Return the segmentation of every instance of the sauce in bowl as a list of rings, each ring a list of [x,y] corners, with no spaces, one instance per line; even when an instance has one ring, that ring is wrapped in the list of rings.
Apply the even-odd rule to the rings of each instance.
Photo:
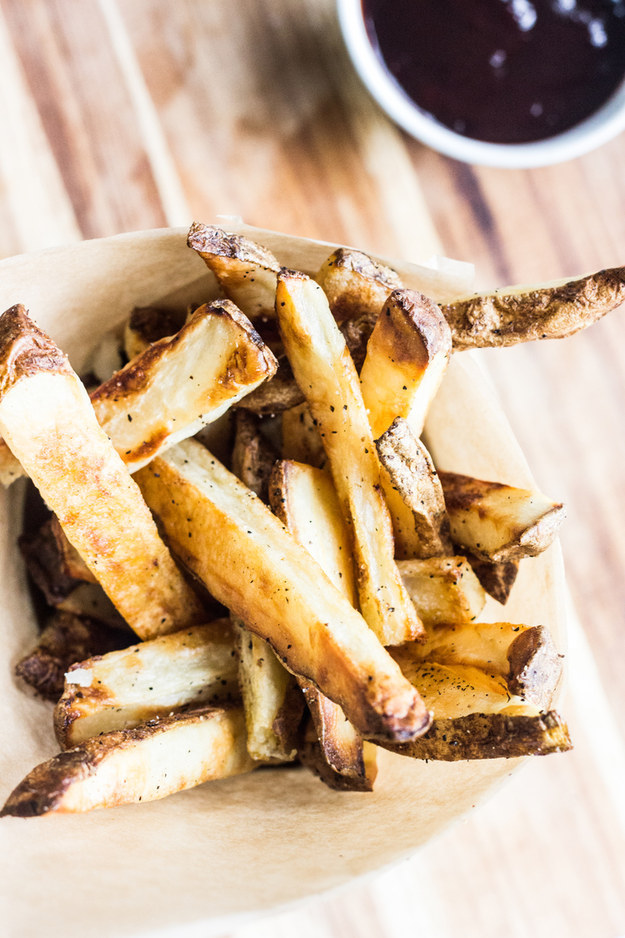
[[[598,110],[625,79],[625,0],[361,0],[369,39],[390,75],[419,108],[456,133],[482,141],[509,144],[543,140],[570,129]]]

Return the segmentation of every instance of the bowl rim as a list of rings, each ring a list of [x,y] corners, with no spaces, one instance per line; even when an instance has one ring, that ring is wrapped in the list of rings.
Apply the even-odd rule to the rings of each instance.
[[[375,51],[367,33],[361,0],[337,0],[338,19],[345,46],[358,75],[370,94],[391,119],[416,139],[447,156],[463,162],[492,167],[513,169],[545,166],[579,157],[609,141],[625,129],[625,75],[619,86],[601,107],[574,127],[546,139],[527,143],[511,144],[497,144],[466,137],[451,130],[420,109],[394,80]]]

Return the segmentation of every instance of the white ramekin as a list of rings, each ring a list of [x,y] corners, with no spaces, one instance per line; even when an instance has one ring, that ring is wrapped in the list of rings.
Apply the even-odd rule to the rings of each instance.
[[[445,155],[467,163],[504,168],[527,168],[547,165],[575,158],[603,144],[625,129],[625,80],[599,110],[571,129],[544,140],[522,144],[498,144],[480,141],[463,136],[442,125],[415,105],[390,75],[371,45],[367,32],[360,0],[337,0],[338,16],[345,44],[352,61],[362,81],[373,97],[392,119],[415,138]]]

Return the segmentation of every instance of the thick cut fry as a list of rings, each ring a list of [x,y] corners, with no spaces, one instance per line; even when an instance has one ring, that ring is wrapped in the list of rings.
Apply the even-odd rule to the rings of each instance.
[[[393,421],[392,425],[375,443],[381,463],[385,470],[394,497],[399,499],[408,511],[408,515],[398,513],[400,535],[397,546],[397,555],[406,558],[427,558],[437,556],[449,555],[453,552],[450,531],[450,526],[441,484],[432,460],[423,443],[415,436],[406,420],[400,417]],[[389,500],[392,507],[396,502]]]
[[[133,310],[124,328],[124,350],[128,361],[132,360],[141,354],[155,342],[167,337],[173,336],[184,325],[184,317],[177,312],[170,310],[151,307],[141,307]]]
[[[272,509],[296,540],[307,549],[335,585],[346,597],[352,606],[357,607],[357,597],[350,537],[341,513],[339,501],[330,474],[323,470],[289,460],[280,460],[275,466],[269,483],[269,496]]]
[[[302,697],[294,678],[284,667],[269,644],[257,635],[249,631],[241,619],[234,617],[233,624],[237,631],[238,671],[240,688],[245,711],[248,749],[251,757],[272,763],[293,761],[297,753],[297,735],[304,708]]]
[[[420,739],[408,744],[382,744],[386,749],[414,758],[453,761],[461,759],[507,758],[567,751],[572,748],[567,727],[555,711],[541,713],[536,706],[510,694],[506,681],[501,675],[491,674],[471,665],[444,665],[432,662],[419,663],[407,646],[394,652],[407,676],[414,682],[435,714],[431,729]]]
[[[459,625],[447,625],[430,630],[424,643],[406,645],[395,655],[404,671],[412,667],[409,662],[429,661],[444,665],[470,665],[506,679],[509,691],[542,710],[547,709],[552,702],[562,671],[562,658],[558,654],[547,629],[541,626],[535,627],[502,622],[496,623],[466,623]]]
[[[386,431],[396,417],[405,418],[416,437],[420,436],[430,404],[439,386],[451,357],[451,332],[437,305],[425,296],[408,290],[395,290],[387,299],[383,306],[368,343],[366,356],[360,374],[360,380],[363,399],[369,414],[369,420],[374,437],[378,437]]]
[[[195,442],[186,440],[137,474],[137,479],[149,505],[159,517],[174,552],[206,585],[210,592],[272,646],[288,669],[311,680],[322,692],[341,705],[349,718],[365,737],[412,738],[427,728],[430,718],[413,688],[402,678],[399,669],[359,615],[302,547],[258,498]]]
[[[184,707],[203,705],[221,705],[239,700],[239,693],[233,631],[228,619],[221,619],[95,657],[85,655],[73,659],[74,665],[66,670],[63,693],[55,708],[54,723],[57,738],[63,749],[70,748],[91,737],[112,731],[132,728],[149,719],[164,717]]]
[[[555,710],[544,713],[473,713],[457,718],[435,719],[427,734],[410,744],[399,745],[381,744],[386,748],[401,755],[424,760],[454,761],[499,758],[515,758],[566,752],[573,749],[567,726]]]
[[[330,475],[322,470],[283,459],[275,465],[269,486],[271,507],[299,543],[304,545],[336,587],[343,592],[353,606],[357,602],[349,535],[342,518],[339,503]],[[303,761],[327,783],[336,788],[334,775],[345,776],[339,787],[363,791],[372,790],[376,771],[375,756],[365,759],[362,738],[346,718],[341,708],[308,682],[300,681],[316,732],[316,742],[305,735]],[[320,762],[325,763],[325,770],[319,766]]]
[[[187,244],[199,254],[216,277],[220,286],[228,297],[234,301],[250,319],[275,316],[275,296],[277,275],[281,267],[270,251],[242,236],[228,233],[219,228],[193,222],[188,234]]]
[[[264,344],[249,322],[230,301],[217,301],[199,308],[177,334],[154,343],[91,394],[91,400],[97,419],[132,474],[166,448],[195,434],[274,373],[277,366],[274,356]]]
[[[482,559],[502,563],[537,555],[550,546],[565,516],[564,507],[538,492],[481,480],[454,473],[440,471],[439,476],[443,489],[453,541]]]
[[[230,406],[275,372],[275,358],[240,311],[230,301],[217,301],[199,308],[176,335],[156,342],[90,396],[97,417],[131,472],[138,470],[162,450],[196,433],[206,424],[219,417]]]
[[[276,304],[283,341],[297,381],[305,394],[325,447],[345,521],[351,526],[360,606],[364,618],[384,645],[399,644],[422,635],[423,628],[401,581],[394,559],[394,544],[390,516],[381,489],[380,468],[354,365],[321,288],[303,274],[282,270],[278,280]]]
[[[253,758],[276,762],[292,761],[296,755],[297,732],[303,711],[303,704],[294,679],[277,658],[272,648],[262,638],[247,630],[243,621],[234,617],[234,624],[237,640],[240,684],[246,718],[248,752]],[[276,456],[271,446],[259,432],[259,420],[255,415],[245,411],[239,411],[236,416],[235,442],[232,457],[232,472],[264,502],[268,501],[269,479]]]
[[[351,726],[342,715],[339,707],[332,714],[339,722],[332,724],[325,718],[324,725],[331,729],[330,737],[339,747],[336,753],[332,753],[320,739],[312,717],[306,727],[298,749],[299,759],[312,773],[316,775],[331,789],[343,791],[372,791],[377,774],[377,749],[375,745],[351,735],[351,731],[347,731],[347,739],[341,739],[341,718],[346,726]],[[358,765],[356,774],[351,774],[337,770],[336,765],[345,765],[352,769]],[[321,696],[322,701],[328,702],[328,698]],[[340,762],[337,760],[340,751]]]
[[[244,717],[241,709],[202,708],[190,712],[153,720],[132,729],[113,732],[87,740],[77,747],[63,752],[32,770],[10,795],[0,816],[32,817],[52,813],[74,813],[144,801],[153,801],[211,780],[225,778],[250,771],[258,765],[250,759],[245,743]]]
[[[24,308],[16,305],[0,317],[0,430],[50,507],[55,512],[64,531],[126,621],[143,638],[185,627],[201,619],[203,614],[199,601],[174,563],[135,484],[104,431],[98,425],[86,391],[61,351],[29,318]]]
[[[56,702],[63,692],[65,673],[72,664],[93,655],[101,655],[127,645],[133,635],[130,631],[109,627],[100,620],[83,617],[63,612],[56,612],[39,637],[35,648],[16,665],[15,674],[31,686],[44,698]]]
[[[532,340],[562,338],[572,335],[592,324],[625,301],[625,266],[604,270],[571,280],[560,280],[538,285],[503,287],[491,294],[476,294],[462,298],[441,307],[452,331],[454,349],[505,346]]]
[[[394,270],[375,261],[364,253],[350,248],[338,248],[322,265],[315,278],[326,294],[331,309],[337,321],[357,318],[366,313],[377,315],[391,292],[402,287],[401,279]]]
[[[463,556],[446,556],[411,560],[399,560],[398,566],[403,581],[425,626],[429,628],[442,624],[458,625],[475,620],[482,610],[486,601],[485,593],[471,567]]]
[[[491,561],[480,559],[470,552],[465,551],[465,556],[486,593],[487,593],[503,605],[507,602],[518,574],[520,560],[513,560],[501,563],[495,563]]]

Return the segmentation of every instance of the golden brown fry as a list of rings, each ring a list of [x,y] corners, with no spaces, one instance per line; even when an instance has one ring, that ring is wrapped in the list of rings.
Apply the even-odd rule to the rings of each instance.
[[[70,748],[91,737],[112,731],[132,728],[150,719],[168,716],[173,711],[201,705],[222,705],[239,700],[239,692],[233,631],[229,619],[218,619],[206,625],[197,626],[95,657],[85,655],[72,659],[73,667],[66,669],[64,688],[61,676],[62,695],[55,708],[54,723],[57,738],[63,749]]]
[[[309,555],[258,498],[195,442],[186,440],[140,472],[137,479],[149,505],[158,516],[177,556],[204,582],[211,593],[272,646],[288,669],[313,681],[323,693],[342,706],[350,720],[366,737],[412,738],[428,726],[429,716],[397,667],[364,622]]]
[[[237,635],[238,669],[239,681],[246,719],[248,752],[252,758],[274,763],[293,761],[297,753],[297,735],[304,708],[302,697],[295,680],[278,659],[270,645],[259,636],[249,631],[241,619],[233,616],[233,624]]]
[[[542,710],[547,709],[552,702],[562,671],[562,658],[558,654],[548,631],[544,626],[532,627],[511,623],[480,623],[473,622],[457,625],[444,625],[430,630],[425,643],[406,645],[396,657],[403,669],[408,670],[420,661],[429,661],[441,665],[470,665],[506,679],[508,691]]]
[[[349,536],[341,515],[340,506],[330,475],[322,470],[283,459],[274,466],[269,488],[272,509],[299,543],[305,546],[337,588],[341,590],[353,606],[357,600]],[[300,756],[330,787],[336,787],[335,774],[348,778],[340,783],[342,789],[351,787],[355,790],[372,790],[375,773],[375,757],[365,760],[362,738],[345,716],[341,708],[308,682],[300,680],[316,731],[315,741],[305,737],[305,754]]]
[[[137,488],[104,431],[99,427],[85,389],[58,348],[29,318],[23,306],[15,306],[0,317],[0,430],[61,524],[64,531],[130,626],[143,638],[181,628],[198,621],[203,614],[199,601],[174,563]]]
[[[439,386],[451,357],[451,332],[437,305],[427,297],[409,290],[395,290],[384,303],[368,343],[366,356],[360,374],[361,391],[374,437],[378,437],[388,429],[395,418],[404,417],[415,436],[420,437],[429,406]]]
[[[226,300],[201,306],[176,335],[156,342],[92,394],[91,399],[98,420],[109,436],[131,472],[138,470],[162,450],[196,433],[275,372],[276,361],[249,322],[231,302]]]
[[[220,286],[228,297],[234,301],[250,319],[275,316],[275,302],[276,280],[280,266],[271,252],[245,237],[228,233],[219,228],[193,222],[188,234],[187,244],[199,254],[216,277]]]
[[[351,527],[360,605],[364,618],[384,645],[398,644],[418,637],[424,631],[402,583],[394,559],[394,544],[390,516],[381,490],[380,467],[353,363],[321,288],[302,273],[282,270],[278,279],[276,305],[283,341],[297,381],[305,394],[322,438],[345,520]]]
[[[258,765],[250,759],[245,743],[244,717],[241,708],[202,708],[190,712],[153,720],[131,729],[112,732],[87,740],[75,748],[63,752],[32,770],[10,795],[0,816],[34,817],[50,813],[72,813],[159,799],[210,780],[220,779],[250,771]]]
[[[454,349],[503,346],[534,340],[566,337],[588,327],[625,301],[625,266],[604,270],[571,280],[559,280],[544,284],[503,287],[491,294],[476,294],[456,300],[441,307],[452,331]]]
[[[239,677],[246,719],[248,751],[253,758],[276,762],[292,761],[296,755],[297,732],[303,711],[303,703],[294,678],[283,666],[268,643],[247,629],[243,620],[234,617],[239,665]],[[268,501],[269,479],[276,457],[272,447],[259,431],[259,418],[247,411],[239,411],[236,416],[235,440],[232,458],[232,472],[264,502]]]
[[[539,492],[516,488],[499,483],[480,480],[460,474],[440,471],[438,475],[443,488],[453,541],[482,559],[503,563],[537,555],[550,546],[565,516],[564,505],[552,501]]]
[[[366,313],[373,314],[377,317],[382,306],[391,292],[402,287],[401,279],[394,270],[375,261],[363,252],[348,248],[338,248],[322,265],[315,278],[326,294],[333,314],[338,321],[357,318]]]
[[[409,515],[397,515],[401,520],[401,537],[398,541],[397,553],[402,557],[423,559],[431,557],[449,555],[453,552],[449,521],[442,489],[434,464],[426,448],[414,434],[405,418],[396,418],[390,427],[376,442],[379,459],[387,472],[390,486],[409,511]]]
[[[424,559],[404,560],[398,561],[398,567],[404,583],[413,601],[421,619],[428,628],[442,624],[457,625],[472,621],[479,615],[485,604],[485,593],[471,567],[463,556],[441,556]]]

